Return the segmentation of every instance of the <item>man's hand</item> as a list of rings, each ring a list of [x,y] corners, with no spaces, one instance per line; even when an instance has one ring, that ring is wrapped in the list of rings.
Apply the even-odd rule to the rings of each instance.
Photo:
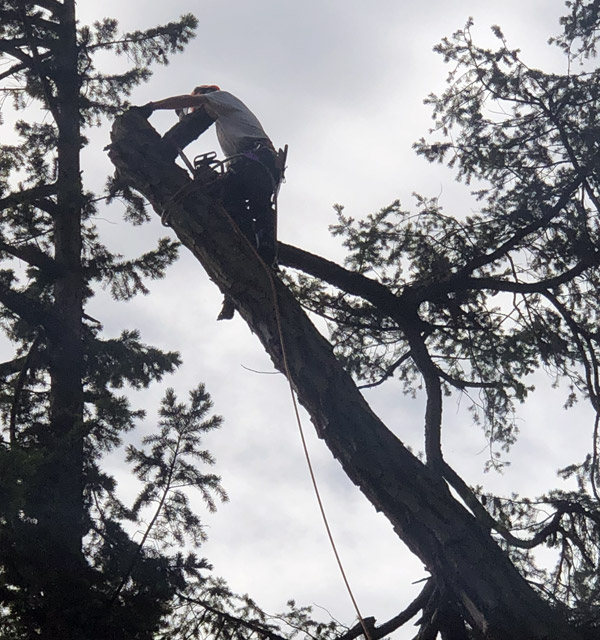
[[[143,117],[147,119],[153,113],[154,109],[154,105],[151,101],[141,106],[134,106],[130,107],[130,110],[135,110]]]

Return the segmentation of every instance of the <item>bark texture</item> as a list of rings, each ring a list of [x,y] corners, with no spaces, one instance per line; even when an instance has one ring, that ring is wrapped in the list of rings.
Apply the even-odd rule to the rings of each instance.
[[[400,538],[420,558],[431,573],[444,582],[454,604],[480,637],[495,639],[570,640],[580,637],[525,581],[482,524],[452,496],[447,486],[434,471],[422,464],[374,414],[351,379],[334,356],[331,345],[319,334],[288,289],[264,266],[217,200],[212,199],[185,171],[173,163],[169,147],[140,115],[130,110],[115,121],[109,154],[122,180],[145,196],[160,215],[167,209],[170,224],[182,243],[192,252],[221,291],[232,297],[241,316],[260,340],[278,370],[285,372],[275,310],[279,310],[291,381],[302,405],[306,408],[319,435],[353,481],[376,508],[387,516]]]

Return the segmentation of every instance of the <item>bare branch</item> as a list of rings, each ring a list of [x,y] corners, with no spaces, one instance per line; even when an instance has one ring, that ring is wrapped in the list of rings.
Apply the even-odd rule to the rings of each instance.
[[[192,598],[181,593],[176,594],[182,601],[200,606],[221,618],[221,619],[229,622],[233,622],[258,633],[269,640],[288,640],[284,637],[274,632],[270,629],[255,622],[248,621],[223,611],[211,605],[204,600],[196,598]]]

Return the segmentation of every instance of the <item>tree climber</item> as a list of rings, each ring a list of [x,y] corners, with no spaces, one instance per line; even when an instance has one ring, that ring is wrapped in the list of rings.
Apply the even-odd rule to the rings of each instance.
[[[272,265],[276,257],[276,222],[275,199],[278,186],[281,180],[284,166],[280,166],[275,148],[256,117],[240,99],[214,85],[202,85],[195,88],[191,94],[180,95],[148,103],[141,108],[146,118],[155,110],[173,109],[185,113],[202,107],[215,123],[218,141],[228,161],[228,169],[223,179],[222,201],[224,206],[246,237],[250,239],[267,265]]]

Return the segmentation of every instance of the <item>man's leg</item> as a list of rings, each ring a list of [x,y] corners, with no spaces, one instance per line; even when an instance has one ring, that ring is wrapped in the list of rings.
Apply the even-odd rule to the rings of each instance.
[[[225,177],[222,189],[222,199],[223,205],[236,224],[245,236],[254,244],[254,227],[252,217],[248,209],[247,198],[247,183],[245,167],[241,163],[234,167],[230,168]]]
[[[263,198],[257,205],[254,212],[257,243],[257,249],[259,254],[266,264],[270,266],[274,264],[276,257],[275,218],[275,211],[271,203],[270,194],[268,200]]]

